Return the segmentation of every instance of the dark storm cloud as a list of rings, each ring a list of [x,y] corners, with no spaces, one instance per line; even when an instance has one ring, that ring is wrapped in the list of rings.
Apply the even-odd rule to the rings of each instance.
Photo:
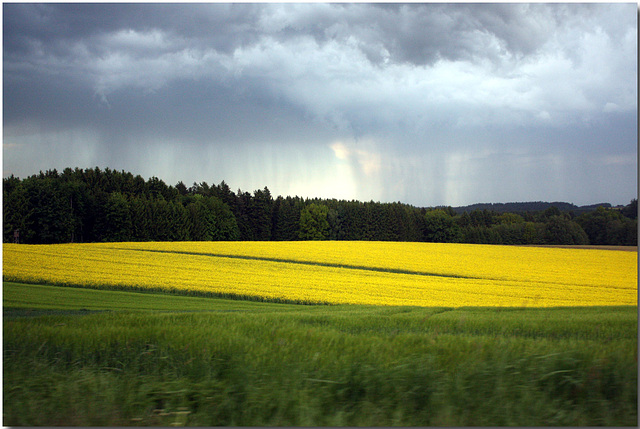
[[[4,27],[5,49],[11,51],[28,49],[30,40],[50,45],[84,39],[121,29],[131,29],[141,31],[147,31],[158,28],[180,36],[210,44],[215,48],[229,51],[239,44],[256,38],[255,23],[259,9],[254,5],[244,4],[195,4],[186,6],[179,4],[77,4],[27,4],[4,4]]]
[[[189,9],[178,5],[134,5],[94,4],[90,5],[64,4],[4,4],[4,37],[5,59],[4,74],[5,120],[19,120],[35,115],[52,124],[93,122],[92,119],[104,121],[109,128],[115,125],[114,121],[124,121],[120,127],[126,131],[136,126],[187,129],[194,125],[206,126],[220,119],[230,125],[234,115],[249,114],[251,110],[261,110],[251,102],[271,103],[257,92],[245,97],[237,91],[247,90],[242,83],[231,83],[218,73],[216,61],[206,64],[206,70],[190,74],[189,68],[204,68],[197,64],[204,54],[194,50],[201,49],[231,53],[236,46],[254,37],[255,27],[251,20],[253,5],[193,5]],[[170,61],[186,59],[179,54],[193,49],[193,63],[183,67]],[[122,55],[121,63],[110,68],[104,65],[110,57]],[[165,66],[183,68],[185,72],[163,75]],[[108,104],[97,103],[102,93],[109,94]],[[163,55],[167,56],[166,62],[156,60]],[[153,90],[163,86],[162,94]],[[210,79],[202,79],[207,73],[211,74]],[[158,68],[144,69],[149,64]]]
[[[633,168],[637,152],[637,21],[635,5],[599,4],[87,4],[11,4],[3,4],[4,166],[5,174],[31,174],[33,169],[90,163],[130,169],[148,175],[159,175],[152,163],[168,171],[166,181],[197,180],[217,169],[218,180],[235,178],[244,187],[280,186],[273,192],[331,196],[331,187],[339,186],[344,198],[399,200],[421,205],[477,202],[477,186],[493,189],[494,199],[546,199],[543,190],[551,191],[554,181],[567,180],[565,199],[580,203],[602,198],[588,195],[595,179],[619,188],[620,203],[636,190]],[[561,176],[562,164],[569,171],[590,171],[581,177],[594,178],[584,190],[569,175]],[[532,180],[538,173],[554,179]],[[501,162],[500,168],[490,168],[490,162]],[[53,158],[62,165],[50,165]]]
[[[416,64],[431,64],[440,59],[456,60],[472,58],[489,53],[491,47],[482,45],[490,38],[495,38],[505,50],[515,55],[526,55],[534,53],[548,38],[564,14],[563,5],[537,5],[437,4],[350,4],[346,5],[304,5],[303,11],[296,13],[300,5],[282,5],[288,9],[287,19],[278,21],[278,14],[271,15],[280,36],[289,37],[304,34],[312,34],[321,44],[331,39],[346,39],[356,37],[361,47],[373,61],[383,59],[376,50],[385,49],[391,60]]]
[[[98,53],[107,48],[91,39],[118,30],[133,30],[143,32],[159,29],[191,46],[211,48],[221,52],[230,53],[237,47],[254,43],[266,34],[280,41],[311,34],[320,44],[331,40],[344,40],[355,37],[363,49],[372,53],[378,48],[386,49],[392,59],[420,64],[428,64],[442,58],[456,60],[482,55],[482,45],[487,37],[496,37],[509,51],[519,54],[530,54],[548,38],[563,10],[563,5],[504,5],[390,4],[386,5],[348,4],[280,4],[276,5],[236,4],[195,4],[187,6],[180,4],[5,4],[4,33],[5,55],[23,53],[45,47],[60,55],[76,41],[85,40],[89,49],[96,49]]]

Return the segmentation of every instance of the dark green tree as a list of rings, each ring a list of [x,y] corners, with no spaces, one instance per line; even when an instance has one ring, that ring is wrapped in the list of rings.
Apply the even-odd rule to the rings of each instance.
[[[73,210],[70,201],[62,188],[60,181],[52,175],[33,177],[23,181],[24,190],[23,199],[24,229],[20,231],[20,238],[26,243],[57,243],[70,241],[74,230]]]
[[[328,238],[329,232],[328,213],[328,209],[326,206],[313,203],[303,209],[300,216],[300,229],[299,238],[303,240],[323,240]]]
[[[630,245],[632,246],[637,245],[637,219],[624,218],[608,221],[606,227],[607,243],[613,245]]]
[[[258,239],[253,219],[253,203],[252,195],[248,192],[243,192],[238,189],[236,203],[233,209],[233,211],[240,233],[240,240],[245,241],[254,241]]]
[[[141,196],[132,198],[129,205],[131,214],[132,234],[132,240],[137,241],[149,241],[155,238],[152,234],[152,227],[151,223],[152,221],[151,206],[147,198],[142,194]]]
[[[239,239],[239,232],[235,217],[228,206],[216,197],[205,197],[199,193],[190,197],[186,209],[186,218],[185,222],[187,226],[189,239],[196,241],[208,241],[235,240]]]
[[[542,235],[539,230],[540,230],[534,222],[526,222],[523,226],[522,240],[522,244],[537,244],[542,242]]]
[[[214,225],[215,221],[213,215],[207,206],[204,201],[205,197],[200,194],[196,194],[191,198],[190,203],[186,206],[187,216],[188,234],[189,240],[196,241],[208,241],[213,240],[214,230]]]
[[[251,201],[249,210],[251,226],[254,231],[255,240],[271,240],[272,218],[273,200],[269,190],[266,186],[263,190],[256,190]]]
[[[30,206],[27,197],[26,190],[21,181],[13,176],[3,179],[3,242],[14,242],[14,233],[17,233],[17,238],[19,242],[29,243],[35,233],[27,225],[27,220],[30,214]]]
[[[222,201],[218,198],[213,196],[205,199],[205,204],[213,220],[212,235],[211,240],[239,240],[240,234],[236,220],[230,208]]]
[[[281,241],[291,241],[299,239],[300,227],[300,218],[301,212],[304,207],[304,203],[301,198],[297,197],[294,198],[290,197],[284,198],[279,196],[274,203],[272,234],[272,240]]]
[[[545,226],[544,239],[547,244],[585,245],[590,243],[587,235],[579,224],[566,218],[565,216],[555,215],[549,218]]]
[[[575,220],[582,228],[588,236],[590,244],[601,245],[612,244],[608,234],[613,230],[607,227],[609,223],[618,220],[622,220],[623,216],[619,211],[601,206],[594,211],[581,215]]]
[[[630,219],[637,219],[638,217],[638,201],[637,199],[633,199],[630,203],[621,210],[621,214],[626,217]]]
[[[185,184],[181,181],[179,181],[176,185],[175,187],[178,192],[181,196],[183,196],[187,195],[189,191]]]
[[[108,197],[104,208],[104,222],[105,220],[103,235],[100,240],[104,241],[117,242],[130,241],[132,236],[132,231],[131,214],[127,198],[119,192],[111,192]]]
[[[236,196],[227,184],[223,181],[218,185],[213,187],[212,190],[213,195],[220,199],[224,203],[233,211],[236,204]]]
[[[444,210],[440,209],[434,209],[426,212],[424,216],[424,237],[427,242],[458,242],[463,238],[459,227],[452,216]]]

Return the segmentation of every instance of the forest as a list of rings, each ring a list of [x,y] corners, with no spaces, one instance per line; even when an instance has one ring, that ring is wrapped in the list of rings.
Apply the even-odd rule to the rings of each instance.
[[[486,244],[637,245],[637,198],[621,209],[604,204],[587,211],[560,210],[555,204],[543,210],[512,212],[474,208],[463,210],[446,207],[420,208],[398,202],[392,203],[349,201],[345,200],[273,196],[267,187],[251,192],[239,190],[234,193],[224,181],[216,186],[201,182],[188,187],[181,181],[172,187],[156,177],[146,179],[128,172],[96,167],[92,169],[66,168],[60,173],[54,169],[22,179],[12,176],[3,179],[3,241],[36,244],[76,242],[153,241],[271,240],[276,241],[305,240],[346,240],[452,242]]]

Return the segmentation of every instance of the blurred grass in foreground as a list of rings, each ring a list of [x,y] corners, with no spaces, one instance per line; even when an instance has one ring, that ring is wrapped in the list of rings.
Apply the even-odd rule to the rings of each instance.
[[[637,426],[637,306],[564,308],[442,308],[340,305],[334,306],[302,306],[109,291],[98,291],[42,286],[4,284],[4,307],[4,327],[3,425],[8,426],[102,425],[287,426],[560,426]],[[32,295],[33,307],[41,311],[114,310],[99,313],[42,315],[27,318],[28,298],[18,305],[12,288]],[[101,292],[100,296],[78,294]]]

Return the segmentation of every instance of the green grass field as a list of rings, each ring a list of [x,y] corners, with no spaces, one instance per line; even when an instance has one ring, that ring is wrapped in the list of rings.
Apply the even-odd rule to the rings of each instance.
[[[268,306],[263,306],[259,301],[251,301],[220,299],[206,299],[196,296],[188,296],[159,293],[148,293],[93,289],[62,287],[3,282],[3,306],[12,310],[23,309],[88,310],[114,310],[121,311],[125,310],[188,311],[210,310],[223,311],[254,310],[254,311],[271,310],[299,309],[299,306],[290,304],[275,304]]]
[[[192,297],[3,283],[4,334],[3,422],[5,426],[105,425],[286,426],[558,426],[637,426],[637,307],[531,308],[439,308],[338,305],[334,306],[305,306]]]

